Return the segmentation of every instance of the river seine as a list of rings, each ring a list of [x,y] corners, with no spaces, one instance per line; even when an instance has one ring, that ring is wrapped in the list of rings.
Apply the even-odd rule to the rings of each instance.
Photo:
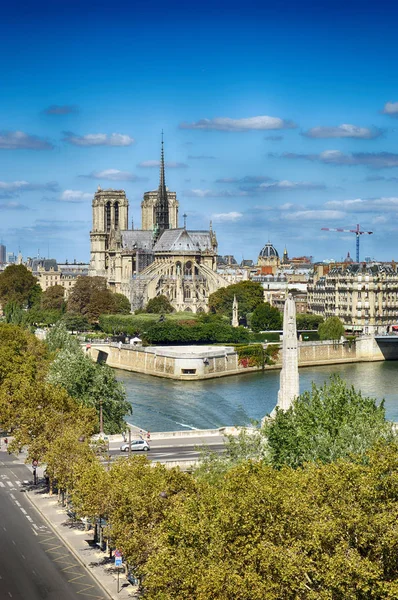
[[[266,414],[270,413],[275,406],[279,384],[280,371],[267,371],[200,381],[177,381],[123,371],[116,370],[117,379],[125,385],[127,396],[133,407],[133,415],[127,420],[148,431],[167,431],[189,429],[206,429],[237,425],[247,425],[253,420],[259,420]],[[384,398],[387,418],[398,422],[398,361],[332,365],[300,369],[300,392],[311,389],[311,381],[320,385],[333,374],[338,374],[357,390],[361,390],[364,395],[373,397],[380,401]]]

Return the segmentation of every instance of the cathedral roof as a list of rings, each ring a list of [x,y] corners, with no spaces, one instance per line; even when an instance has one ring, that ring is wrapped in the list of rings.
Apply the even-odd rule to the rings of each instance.
[[[153,246],[153,235],[151,230],[126,230],[121,232],[122,240],[122,246],[124,249],[131,250],[136,248],[144,250],[151,250]]]
[[[206,231],[189,231],[184,228],[178,229],[169,229],[164,231],[154,246],[154,252],[171,251],[178,253],[179,252],[193,252],[211,250],[212,248],[210,232]]]

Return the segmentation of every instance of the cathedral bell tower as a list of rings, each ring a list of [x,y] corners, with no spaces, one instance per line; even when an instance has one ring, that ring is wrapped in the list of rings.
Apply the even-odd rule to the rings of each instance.
[[[128,208],[129,204],[124,191],[111,189],[103,190],[99,186],[97,191],[94,196],[92,203],[92,230],[90,233],[90,260],[89,275],[107,277],[109,253],[117,249],[112,247],[121,239],[120,232],[128,229]]]

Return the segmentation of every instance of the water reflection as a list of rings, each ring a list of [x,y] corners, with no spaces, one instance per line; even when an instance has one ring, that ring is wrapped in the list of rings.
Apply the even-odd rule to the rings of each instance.
[[[131,422],[151,431],[163,431],[201,428],[215,428],[231,425],[247,425],[253,420],[259,420],[274,408],[279,387],[279,371],[270,371],[263,373],[253,373],[210,380],[185,382],[171,380],[116,370],[117,378],[125,384],[128,398],[134,407]],[[320,386],[333,373],[337,373],[365,395],[375,397],[378,401],[385,399],[387,419],[398,421],[398,362],[380,362],[378,363],[363,363],[304,368],[300,370],[300,391],[309,390],[313,381]]]

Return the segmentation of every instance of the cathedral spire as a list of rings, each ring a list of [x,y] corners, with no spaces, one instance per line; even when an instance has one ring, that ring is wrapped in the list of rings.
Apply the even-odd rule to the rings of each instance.
[[[165,173],[164,150],[163,131],[162,129],[161,148],[160,175],[159,186],[157,195],[156,208],[155,207],[156,215],[156,224],[159,235],[165,230],[170,228],[169,215],[169,206],[166,186],[165,181]]]

